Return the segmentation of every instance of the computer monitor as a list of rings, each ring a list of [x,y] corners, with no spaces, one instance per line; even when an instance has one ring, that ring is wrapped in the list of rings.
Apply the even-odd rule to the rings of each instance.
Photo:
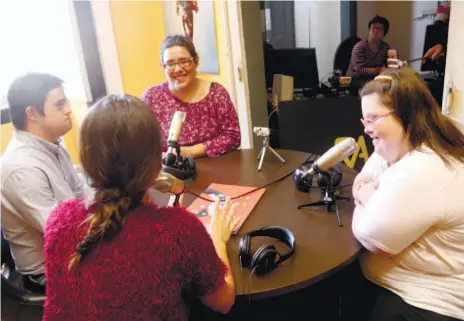
[[[315,48],[297,48],[295,49],[276,49],[269,52],[269,56],[266,62],[266,85],[272,88],[272,78],[274,74],[282,74],[294,77],[294,89],[309,90],[315,90],[319,88],[319,79],[316,54]]]

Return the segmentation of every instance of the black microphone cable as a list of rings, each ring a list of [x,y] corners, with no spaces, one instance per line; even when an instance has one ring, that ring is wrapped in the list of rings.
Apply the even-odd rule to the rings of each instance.
[[[290,176],[294,173],[294,169],[292,171],[271,182],[264,185],[251,190],[245,193],[231,197],[231,201],[245,196],[253,193],[264,188],[266,188],[283,180]],[[215,202],[215,200],[201,196],[201,195],[190,190],[186,188],[185,187],[184,192],[190,194],[203,200],[211,202]],[[310,154],[310,155],[303,163],[303,164],[309,161],[314,160],[312,158],[316,157],[316,159],[321,155],[314,154]],[[347,184],[339,187],[339,189],[340,189],[352,186],[354,184]],[[322,188],[318,188],[322,190],[324,189]]]
[[[255,271],[259,266],[258,264],[257,266],[255,266],[252,270],[248,280],[248,303],[250,306],[251,302],[251,285],[252,277]]]
[[[284,180],[285,179],[290,176],[293,175],[294,171],[293,169],[292,171],[271,182],[264,185],[251,190],[245,193],[235,196],[231,197],[231,201],[245,196],[253,193],[257,191],[270,186]],[[204,197],[186,188],[185,189],[185,193],[188,193],[197,197],[203,200],[211,202],[215,202],[216,201],[209,198]],[[310,154],[310,156],[302,163],[305,163],[311,160],[312,160],[312,158],[316,156],[316,157],[319,155],[314,154]]]

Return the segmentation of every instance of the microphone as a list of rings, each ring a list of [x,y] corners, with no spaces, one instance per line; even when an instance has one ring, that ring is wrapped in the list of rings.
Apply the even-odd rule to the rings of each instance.
[[[167,150],[167,154],[173,154],[174,149],[176,149],[176,151],[179,155],[178,141],[180,138],[181,134],[185,121],[186,117],[186,113],[181,111],[176,111],[174,114],[170,127],[167,140],[168,146]]]
[[[168,173],[162,172],[161,171],[152,187],[162,193],[169,193],[178,195],[183,193],[184,189],[184,183],[183,181]]]
[[[167,152],[162,163],[162,172],[170,174],[176,178],[181,180],[185,180],[196,177],[196,165],[194,160],[191,156],[182,157],[178,141],[179,141],[186,117],[186,113],[182,111],[176,111],[171,122],[167,140]]]
[[[312,166],[307,173],[307,175],[312,175],[319,172],[327,170],[339,163],[349,156],[352,155],[357,147],[357,143],[354,139],[350,137],[337,144],[331,148],[314,162]]]

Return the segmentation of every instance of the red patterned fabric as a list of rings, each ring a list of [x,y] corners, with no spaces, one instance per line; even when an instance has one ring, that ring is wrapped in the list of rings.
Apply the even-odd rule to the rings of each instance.
[[[186,119],[179,143],[182,146],[191,146],[201,143],[205,144],[206,154],[209,157],[214,157],[237,149],[240,144],[240,130],[237,115],[227,90],[221,85],[213,82],[209,93],[205,98],[198,102],[194,103],[187,103],[182,101],[173,95],[170,90],[167,83],[163,83],[150,88],[142,95],[142,99],[147,105],[151,107],[158,119],[164,133],[164,152],[167,148],[166,141],[172,119],[175,111],[182,111],[186,112]]]
[[[88,215],[83,201],[71,200],[58,206],[50,216],[45,229],[45,264],[47,283],[47,297],[44,309],[43,321],[70,321],[161,320],[165,321],[188,320],[188,308],[187,299],[201,296],[210,293],[224,282],[226,268],[215,252],[212,241],[200,221],[192,214],[181,208],[165,208],[154,205],[141,205],[127,216],[122,231],[110,241],[100,243],[73,271],[68,272],[67,268],[69,257],[84,234],[87,224],[80,225]]]

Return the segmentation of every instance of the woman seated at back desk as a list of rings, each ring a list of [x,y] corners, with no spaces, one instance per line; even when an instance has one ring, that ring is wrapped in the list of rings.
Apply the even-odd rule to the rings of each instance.
[[[353,47],[352,51],[351,60],[346,74],[347,76],[364,78],[372,77],[380,73],[386,65],[389,46],[386,42],[382,41],[389,31],[389,22],[385,17],[376,16],[368,23],[369,33],[368,40],[361,40]]]
[[[175,35],[166,38],[162,45],[161,54],[161,62],[165,72],[167,82],[148,88],[141,98],[153,111],[158,119],[166,138],[168,133],[173,116],[176,111],[186,111],[186,118],[183,130],[179,141],[182,156],[189,156],[196,158],[204,156],[215,157],[239,148],[240,142],[240,130],[237,115],[232,102],[226,89],[218,83],[204,80],[197,77],[197,70],[199,63],[199,57],[191,40],[187,36]],[[165,141],[164,152],[167,149]]]

